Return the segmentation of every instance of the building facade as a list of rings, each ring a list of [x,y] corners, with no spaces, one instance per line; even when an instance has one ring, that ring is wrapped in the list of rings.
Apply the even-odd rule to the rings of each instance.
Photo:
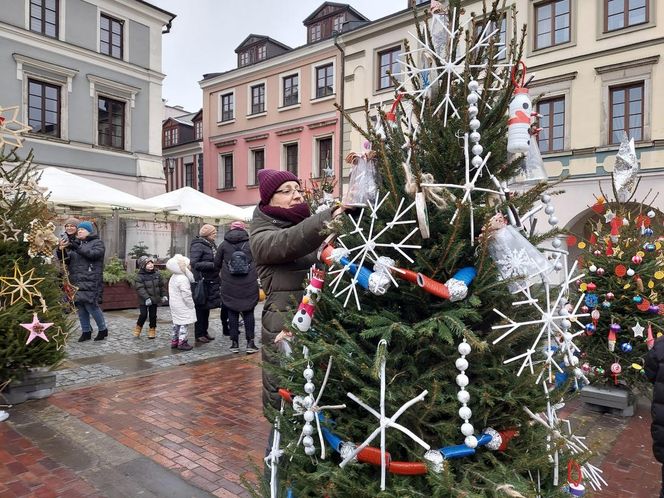
[[[340,118],[334,104],[339,103],[342,90],[342,60],[340,48],[335,42],[335,34],[346,24],[355,26],[369,21],[348,5],[326,1],[304,21],[308,43],[293,50],[267,36],[251,35],[237,48],[238,68],[224,73],[207,75],[200,83],[203,93],[203,152],[206,169],[203,185],[205,193],[239,206],[255,205],[259,199],[256,171],[264,168],[288,170],[305,180],[339,171],[341,163]]]
[[[162,144],[164,173],[166,180],[166,188],[167,192],[186,186],[203,191],[204,177],[203,157],[201,144],[202,138],[202,109],[197,112],[173,115],[164,120],[162,127]]]
[[[169,30],[175,15],[141,0],[7,0],[0,11],[0,83],[3,107],[20,106],[19,119],[33,128],[26,136],[25,146],[34,150],[35,163],[42,166],[54,166],[144,198],[163,193],[165,183],[161,157],[162,87],[162,35]]]
[[[664,188],[664,115],[656,110],[664,107],[664,68],[661,54],[664,47],[664,7],[654,0],[517,0],[508,2],[498,35],[509,44],[513,31],[526,24],[528,29],[523,60],[534,79],[529,85],[531,99],[539,99],[535,109],[541,114],[539,144],[550,180],[566,178],[561,187],[565,192],[554,200],[560,224],[579,233],[599,192],[599,181],[606,193],[611,192],[611,174],[623,130],[635,139],[637,155],[641,165],[642,186],[636,198],[641,199],[647,192],[645,185],[657,191]],[[411,33],[415,33],[412,12],[406,11],[384,18],[340,36],[338,41],[344,50],[344,107],[357,123],[364,124],[364,98],[369,98],[370,105],[388,110],[394,98],[394,88],[384,86],[386,69],[401,70],[394,62],[406,39],[413,45]],[[343,122],[344,153],[361,150],[362,136]],[[462,1],[465,16],[482,15],[482,1]],[[428,2],[410,0],[409,5],[428,7]],[[657,197],[654,206],[664,209],[664,199]]]

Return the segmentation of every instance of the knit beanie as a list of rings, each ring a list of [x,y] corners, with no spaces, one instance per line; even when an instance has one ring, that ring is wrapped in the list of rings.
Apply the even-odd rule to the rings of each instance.
[[[230,228],[231,230],[240,229],[244,230],[246,228],[245,224],[241,221],[238,220],[231,223]]]
[[[203,237],[207,237],[209,236],[216,231],[216,229],[213,225],[209,224],[205,224],[200,228],[199,232],[199,236]]]
[[[77,229],[84,229],[90,233],[94,233],[94,228],[92,223],[88,221],[83,221],[78,224]]]
[[[64,221],[64,225],[72,225],[78,227],[78,226],[81,222],[80,220],[74,217],[69,217]]]
[[[290,181],[294,181],[299,183],[299,179],[294,174],[288,171],[263,169],[258,171],[258,179],[260,196],[262,204],[269,204],[271,198],[283,183]]]

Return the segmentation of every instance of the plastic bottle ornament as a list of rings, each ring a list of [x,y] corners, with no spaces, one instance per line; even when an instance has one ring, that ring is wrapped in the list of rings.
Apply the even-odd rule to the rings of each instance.
[[[621,343],[620,347],[621,351],[625,353],[629,353],[633,350],[633,346],[629,343]]]
[[[523,61],[519,61],[512,69],[512,81],[515,87],[514,96],[509,105],[508,136],[507,151],[514,154],[519,153],[525,154],[529,151],[530,139],[529,131],[531,122],[532,110],[532,104],[528,94],[528,89],[524,87],[526,72],[526,67]],[[521,81],[516,81],[516,73],[520,66],[522,70],[521,77]]]
[[[585,327],[585,332],[587,336],[593,336],[596,331],[596,326],[592,323],[587,323]]]
[[[601,277],[602,276],[605,274],[605,269],[600,267],[601,268],[597,268],[596,274]]]
[[[582,482],[583,480],[583,476],[581,468],[579,464],[574,459],[569,459],[567,467],[567,491],[573,496],[583,496],[585,493],[585,487]],[[573,475],[576,474],[576,477]]]
[[[585,494],[585,487],[582,483],[577,484],[573,483],[568,483],[568,485],[567,489],[570,495],[575,496],[584,496]]]
[[[641,263],[642,261],[642,257],[638,255],[636,255],[631,258],[632,262],[637,265]]]
[[[610,330],[608,336],[608,348],[610,352],[614,352],[616,343],[617,338],[617,334],[619,333],[621,328],[619,324],[614,323],[610,325]]]
[[[621,327],[619,324],[615,323],[612,323],[610,327],[611,331],[616,332],[614,333],[618,333],[621,331]]]

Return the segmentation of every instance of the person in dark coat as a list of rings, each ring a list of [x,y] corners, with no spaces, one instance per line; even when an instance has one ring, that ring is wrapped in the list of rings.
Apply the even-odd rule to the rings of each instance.
[[[645,358],[645,371],[646,377],[654,383],[651,410],[652,421],[651,428],[651,433],[653,441],[653,453],[655,457],[662,465],[662,486],[659,497],[664,498],[664,338],[659,338],[655,343],[653,347],[647,354]]]
[[[196,343],[207,343],[215,338],[208,334],[210,309],[221,308],[220,283],[219,273],[215,268],[215,258],[217,250],[216,242],[217,230],[213,225],[204,224],[199,231],[199,235],[192,240],[190,247],[190,263],[193,275],[196,281],[203,279],[207,290],[207,302],[203,304],[196,304],[196,312],[197,320],[194,326]],[[222,309],[222,325],[226,331],[227,326],[224,322],[224,314]]]
[[[138,272],[134,284],[138,296],[139,316],[133,332],[134,337],[139,337],[142,331],[143,326],[149,314],[149,320],[148,339],[156,339],[157,305],[168,303],[168,298],[166,294],[165,284],[160,272],[155,270],[154,262],[153,258],[146,256],[141,256],[137,262]]]
[[[74,301],[78,314],[82,333],[78,341],[83,342],[91,339],[92,329],[90,319],[91,315],[97,325],[98,332],[94,340],[99,341],[105,339],[108,333],[103,313],[99,305],[103,290],[103,276],[105,247],[104,243],[100,240],[92,223],[88,221],[83,221],[78,224],[76,238],[72,240],[60,240],[59,249],[68,269],[70,282],[77,288]]]
[[[228,313],[229,330],[231,341],[230,352],[239,353],[239,317],[240,313],[243,319],[247,344],[246,353],[251,354],[258,350],[254,342],[255,326],[254,308],[258,302],[258,285],[256,269],[251,253],[248,234],[242,221],[236,221],[231,224],[231,230],[226,233],[223,241],[219,246],[215,260],[215,267],[219,269],[221,276],[221,296],[222,302]],[[240,250],[244,257],[233,255]],[[243,273],[246,266],[247,273]]]
[[[343,212],[343,207],[328,208],[312,215],[303,197],[299,179],[290,172],[263,169],[258,172],[259,190],[261,199],[253,214],[250,231],[250,242],[251,250],[261,284],[267,296],[262,313],[261,350],[263,363],[277,365],[279,360],[277,338],[286,335],[289,325],[286,321],[290,311],[295,311],[293,305],[300,302],[304,289],[304,282],[312,265],[318,263],[317,251],[326,237],[322,232],[328,222]],[[278,393],[281,382],[271,369],[263,368],[263,406],[279,408],[281,399]]]

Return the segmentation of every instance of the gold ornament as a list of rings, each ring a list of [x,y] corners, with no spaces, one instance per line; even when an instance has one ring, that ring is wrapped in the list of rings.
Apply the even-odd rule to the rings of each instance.
[[[51,222],[44,224],[42,220],[35,219],[30,222],[30,232],[24,234],[24,241],[29,243],[28,255],[33,258],[39,256],[44,257],[49,263],[59,242],[58,237],[54,233],[56,226]]]
[[[67,340],[69,333],[64,331],[62,327],[58,326],[56,333],[51,335],[51,339],[56,345],[56,349],[59,351],[66,346]]]
[[[17,301],[22,299],[33,306],[33,297],[37,296],[41,297],[41,292],[35,287],[45,279],[43,278],[34,278],[35,267],[26,272],[22,273],[17,263],[14,265],[14,277],[0,277],[0,284],[2,284],[0,291],[0,296],[11,295],[11,300],[10,305],[14,305]]]
[[[19,107],[15,106],[4,108],[0,105],[0,148],[2,148],[5,144],[14,147],[22,147],[23,138],[20,135],[25,132],[30,131],[31,127],[24,124],[18,121],[17,118],[19,111]]]
[[[19,241],[18,236],[21,232],[21,230],[15,228],[11,219],[8,219],[3,216],[0,216],[0,234],[4,242],[11,241]]]

